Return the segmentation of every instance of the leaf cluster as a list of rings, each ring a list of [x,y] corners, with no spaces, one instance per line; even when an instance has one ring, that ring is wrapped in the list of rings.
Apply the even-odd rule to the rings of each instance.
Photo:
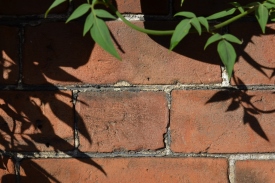
[[[204,50],[211,44],[217,42],[217,51],[221,60],[225,67],[229,77],[231,77],[237,56],[234,48],[232,44],[233,43],[241,44],[243,42],[233,35],[229,34],[220,35],[217,30],[249,14],[254,13],[255,16],[263,33],[265,33],[265,28],[268,20],[275,21],[275,0],[269,0],[261,2],[253,2],[243,6],[236,2],[232,2],[230,3],[233,7],[213,14],[207,17],[202,17],[204,16],[197,17],[194,13],[185,11],[173,15],[183,18],[178,24],[174,30],[166,30],[162,31],[158,30],[150,30],[141,28],[133,24],[124,18],[112,4],[109,0],[87,0],[87,2],[79,6],[69,17],[66,22],[67,23],[84,15],[87,15],[84,25],[83,36],[90,31],[91,38],[106,51],[121,61],[121,59],[114,45],[107,25],[106,24],[105,19],[115,19],[119,18],[128,26],[136,30],[147,34],[158,35],[171,35],[170,50],[174,49],[182,40],[185,37],[194,30],[200,35],[204,32],[211,34],[205,45]],[[50,10],[67,1],[68,0],[55,0],[46,13],[46,17]],[[96,9],[94,5],[103,4],[113,12],[116,16],[103,9]],[[209,26],[209,21],[221,19],[226,20],[221,23],[211,26]],[[181,6],[185,1],[181,0]]]

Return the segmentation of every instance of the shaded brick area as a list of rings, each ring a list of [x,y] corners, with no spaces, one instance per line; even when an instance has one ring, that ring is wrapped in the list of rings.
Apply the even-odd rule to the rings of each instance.
[[[1,65],[0,74],[0,83],[3,84],[16,84],[18,79],[19,72],[18,71],[18,64],[19,54],[18,56],[19,48],[19,38],[18,34],[19,32],[17,28],[16,27],[0,26],[0,41],[1,39],[0,46],[0,67]]]
[[[3,183],[10,183],[15,182],[16,179],[15,174],[14,164],[12,160],[8,157],[2,156],[0,156],[0,181]]]
[[[238,183],[244,183],[255,182],[259,183],[264,182],[273,182],[275,177],[274,178],[275,161],[273,160],[266,160],[262,161],[258,160],[249,160],[247,161],[240,161],[236,162],[236,168],[235,173],[236,171],[236,177],[235,182]]]
[[[200,37],[197,33],[188,35],[173,51],[169,51],[171,36],[154,36],[141,33],[129,28],[120,20],[106,21],[115,45],[123,61],[118,61],[99,47],[89,36],[82,37],[84,17],[65,24],[66,19],[84,0],[69,1],[52,10],[48,18],[44,20],[43,15],[54,0],[34,1],[35,0],[9,1],[0,0],[0,99],[0,178],[1,182],[133,182],[231,182],[272,182],[275,156],[274,141],[274,70],[274,24],[268,23],[265,36],[261,32],[257,20],[251,16],[220,31],[220,33],[232,33],[244,41],[242,45],[234,45],[238,55],[231,84],[227,85],[227,80],[221,69],[221,63],[215,42],[203,52],[204,45],[211,34],[203,33]],[[127,1],[115,0],[115,6],[134,24],[143,28],[161,30],[173,30],[181,19],[173,19],[173,14],[179,11],[193,11],[198,15],[208,15],[231,6],[227,0],[185,1],[183,7],[179,7],[181,0],[131,0]],[[248,0],[240,0],[241,5],[248,3]]]
[[[0,145],[0,149],[8,151],[41,151],[64,150],[72,150],[74,143],[72,125],[73,127],[73,112],[70,92],[31,92],[9,91],[1,91],[0,104],[1,105],[0,112],[0,132],[1,136]]]
[[[44,14],[50,6],[54,1],[52,0],[20,0],[22,1],[14,0],[0,0],[0,5],[1,3],[0,10],[0,14],[3,15],[27,15],[40,14]],[[62,5],[53,9],[50,13],[66,13],[68,7],[68,3],[63,3]]]

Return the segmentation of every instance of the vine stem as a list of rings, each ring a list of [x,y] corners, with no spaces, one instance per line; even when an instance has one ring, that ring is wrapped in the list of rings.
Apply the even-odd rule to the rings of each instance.
[[[127,25],[132,28],[140,32],[145,33],[151,35],[156,35],[160,36],[171,35],[174,33],[174,30],[154,30],[142,28],[138,26],[137,26],[129,21],[121,14],[118,11],[109,1],[105,1],[105,2],[107,6],[108,7]],[[210,28],[210,32],[215,31],[213,30],[219,29],[241,18],[255,11],[256,7],[254,5],[254,7],[250,9],[223,22],[213,26]],[[205,28],[204,32],[207,32]],[[189,31],[192,32],[196,32],[194,31]]]

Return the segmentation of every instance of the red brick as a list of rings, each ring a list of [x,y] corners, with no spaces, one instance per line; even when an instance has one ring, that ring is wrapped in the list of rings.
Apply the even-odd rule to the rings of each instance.
[[[0,113],[0,133],[2,137],[0,141],[0,149],[8,151],[40,151],[63,150],[72,150],[74,142],[73,123],[73,112],[71,100],[71,94],[68,92],[49,92],[45,91],[41,92],[7,91],[2,91],[0,102],[1,106]]]
[[[228,182],[227,171],[227,161],[224,159],[190,158],[101,158],[89,159],[81,160],[84,162],[79,162],[80,159],[56,159],[24,160],[20,169],[22,183],[27,182],[39,182],[43,181],[48,182],[65,182],[69,183],[76,182],[113,182],[111,183],[128,182],[134,183],[139,182],[148,182],[152,183],[167,182],[206,182],[204,183],[221,182],[225,183]],[[106,173],[106,175],[93,165],[92,161],[98,164]],[[43,170],[42,172],[38,170]]]
[[[4,156],[5,157],[1,156],[0,157],[0,179],[2,183],[10,183],[15,182],[15,174],[14,165],[13,161],[9,158]]]
[[[171,120],[172,151],[179,152],[193,152],[226,153],[249,152],[275,152],[274,139],[275,138],[274,129],[275,102],[275,94],[268,91],[251,91],[235,92],[212,90],[214,91],[190,90],[187,91],[172,91],[172,97]]]
[[[165,15],[169,13],[169,0],[149,0],[151,1],[145,0],[126,0],[128,1],[122,0],[115,0],[113,4],[118,10],[121,13],[143,14],[158,15],[163,14]],[[80,0],[74,2],[76,7],[84,3],[87,3],[87,1],[83,0],[78,1]]]
[[[0,0],[0,5],[1,3],[0,10],[0,14],[3,15],[25,15],[40,14],[44,14],[54,1],[55,0],[39,0],[41,1],[35,0],[23,0],[17,1],[19,0]],[[68,7],[68,3],[64,3],[59,6],[53,9],[50,13],[66,13],[66,11]]]
[[[92,144],[87,140],[83,134],[80,134],[80,145],[79,149],[82,151],[88,151],[105,152],[134,150],[153,149],[164,148],[163,136],[166,132],[166,128],[168,121],[168,111],[167,104],[164,93],[154,92],[131,92],[125,91],[121,92],[109,91],[107,92],[88,92],[79,94],[79,102],[77,102],[76,109],[82,118],[83,118],[84,124],[80,123],[79,130],[84,132],[86,128],[92,139]]]
[[[125,53],[120,52],[123,62],[119,61],[104,51],[96,44],[92,51],[92,44],[90,39],[81,38],[81,28],[70,24],[66,26],[58,24],[53,24],[43,25],[39,27],[31,27],[26,30],[26,45],[24,53],[24,82],[28,84],[45,84],[49,83],[56,84],[81,83],[102,84],[113,84],[123,80],[133,84],[174,84],[178,82],[183,83],[217,83],[221,82],[220,62],[218,56],[214,47],[210,47],[207,51],[203,52],[203,47],[207,38],[206,36],[199,37],[197,34],[190,36],[172,52],[168,50],[170,37],[150,37],[126,27],[123,23],[117,21],[108,23],[115,38],[118,42]],[[162,22],[147,23],[145,27],[164,28],[164,23]],[[137,25],[142,26],[142,22],[138,22]]]
[[[235,77],[241,79],[243,83],[247,85],[260,84],[264,84],[271,85],[275,84],[274,76],[275,74],[274,67],[275,69],[275,49],[271,46],[275,44],[274,30],[275,32],[275,24],[268,24],[266,30],[266,34],[262,34],[260,27],[257,23],[243,23],[236,23],[230,26],[231,33],[235,35],[244,41],[241,46],[235,46],[238,52],[239,58],[237,62],[234,67],[234,73]],[[231,79],[232,84],[241,84]],[[263,72],[258,71],[262,70]]]
[[[254,183],[270,182],[274,182],[275,176],[274,171],[275,173],[275,161],[271,160],[259,161],[261,160],[250,160],[246,161],[237,161],[236,163],[236,167],[235,172],[236,178],[235,182],[238,183],[249,183],[256,182]]]
[[[50,83],[59,84],[76,83],[81,81],[77,77],[81,69],[76,69],[84,65],[88,62],[93,45],[91,38],[83,38],[82,33],[82,25],[74,23],[66,24],[62,22],[60,23],[48,23],[35,27],[27,27],[25,33],[25,42],[23,52],[23,82],[27,84],[45,84]]]
[[[173,7],[175,12],[184,11],[189,11],[193,12],[198,16],[208,16],[218,12],[221,11],[225,10],[229,8],[233,8],[233,6],[228,3],[233,2],[230,0],[206,0],[208,1],[202,0],[184,1],[182,8],[180,5],[181,4],[181,0],[175,0],[173,4]],[[250,1],[252,0],[239,0],[241,1],[237,1],[242,5],[245,5],[252,2]]]
[[[15,84],[17,83],[18,75],[18,55],[19,45],[18,47],[19,42],[18,29],[14,27],[0,26],[0,41],[1,39],[0,46],[0,65],[1,69],[0,72],[0,83],[3,84]]]

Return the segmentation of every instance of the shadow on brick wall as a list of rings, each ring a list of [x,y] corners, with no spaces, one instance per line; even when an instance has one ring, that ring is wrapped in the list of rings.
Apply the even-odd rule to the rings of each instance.
[[[244,42],[240,45],[234,44],[234,47],[237,53],[237,60],[232,78],[231,79],[231,84],[237,86],[237,89],[229,89],[229,91],[221,91],[216,93],[206,104],[212,103],[223,102],[231,100],[231,102],[226,111],[220,111],[222,112],[226,112],[238,110],[241,108],[243,109],[243,115],[242,120],[244,125],[248,124],[254,132],[267,141],[270,140],[260,124],[266,122],[261,122],[260,119],[262,115],[275,113],[275,109],[270,109],[270,104],[266,107],[258,108],[251,102],[261,95],[255,96],[246,92],[249,90],[246,85],[273,85],[275,77],[274,52],[271,44],[274,44],[275,24],[268,24],[266,28],[266,34],[262,33],[259,25],[256,19],[252,16],[243,21],[234,23],[230,25],[224,30],[219,31],[225,31],[236,36]],[[176,47],[173,51],[191,59],[195,62],[203,62],[216,65],[222,65],[216,49],[217,49],[217,44],[212,44],[204,51],[203,49],[206,42],[210,35],[204,32],[200,37],[197,33],[193,34],[188,34]],[[223,2],[212,0],[206,2],[204,1],[184,2],[182,8],[179,8],[180,4],[180,0],[175,0],[173,3],[172,14],[181,11],[192,11],[198,16],[208,16],[216,12],[224,10],[226,8],[230,8],[231,4],[224,8],[225,2]],[[144,26],[148,29],[163,30],[173,30],[176,26],[178,22],[173,22],[169,21],[165,22],[157,22],[149,16],[145,16]],[[169,49],[171,36],[165,36],[161,37],[155,36],[150,36],[150,38],[167,49]],[[244,0],[239,2],[244,5],[251,1]],[[208,6],[213,8],[204,8]],[[269,107],[269,111],[265,109]]]
[[[75,137],[75,128],[85,125],[82,118],[74,109],[74,98],[71,90],[60,90],[52,81],[57,81],[63,84],[80,81],[75,77],[61,69],[64,67],[69,67],[75,69],[87,63],[94,44],[90,38],[83,38],[81,32],[81,25],[77,25],[73,24],[66,26],[63,21],[59,23],[47,23],[36,26],[25,26],[24,39],[22,54],[22,76],[22,90],[16,87],[19,77],[19,39],[14,40],[10,45],[9,38],[13,41],[13,37],[18,37],[17,29],[13,30],[14,34],[10,34],[9,27],[3,30],[0,35],[2,41],[0,44],[0,63],[2,67],[0,80],[1,84],[13,88],[0,91],[0,148],[2,153],[17,153],[28,154],[33,157],[35,153],[44,152],[52,152],[52,154],[61,152],[73,157],[78,152]],[[22,159],[20,166],[21,182],[60,182],[48,170],[43,168],[33,159],[27,164],[21,163],[29,160]],[[91,165],[106,175],[104,169],[83,153],[77,160],[82,163]],[[92,140],[86,128],[77,131],[92,144]],[[2,177],[2,182],[6,182],[14,175],[8,174]],[[4,163],[2,168],[0,169],[5,169]],[[84,101],[77,101],[84,103]]]

